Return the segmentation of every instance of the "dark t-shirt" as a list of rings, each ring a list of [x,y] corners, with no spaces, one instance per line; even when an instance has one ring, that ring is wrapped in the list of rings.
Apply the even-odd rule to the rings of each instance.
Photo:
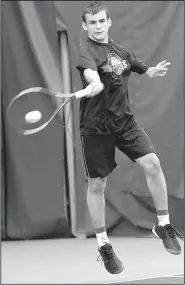
[[[122,46],[115,44],[110,39],[108,43],[102,43],[96,42],[88,38],[86,45],[81,47],[77,59],[77,64],[76,68],[79,70],[83,86],[84,89],[88,84],[83,74],[84,70],[88,68],[97,71],[104,86],[104,90],[96,96],[89,98],[82,98],[80,102],[80,130],[82,135],[99,134],[103,134],[101,135],[117,132],[123,128],[126,127],[133,115],[129,102],[128,91],[128,80],[131,72],[135,72],[139,74],[142,74],[146,72],[148,68],[147,64],[139,60],[133,53],[129,52]]]

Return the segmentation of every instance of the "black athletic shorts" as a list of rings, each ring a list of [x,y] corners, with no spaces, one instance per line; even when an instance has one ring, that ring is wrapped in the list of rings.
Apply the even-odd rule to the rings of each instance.
[[[105,177],[109,175],[114,169],[117,165],[115,159],[115,146],[122,152],[126,155],[135,163],[135,159],[142,157],[150,153],[156,153],[154,148],[150,139],[140,124],[136,122],[128,129],[123,131],[118,134],[114,133],[110,135],[81,135],[83,156],[86,173],[87,177],[94,178],[101,177]]]

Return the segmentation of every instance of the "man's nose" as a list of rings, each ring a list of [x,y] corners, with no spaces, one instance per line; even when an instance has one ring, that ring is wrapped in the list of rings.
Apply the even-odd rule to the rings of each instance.
[[[97,28],[99,29],[101,26],[99,22],[97,22],[96,27]]]

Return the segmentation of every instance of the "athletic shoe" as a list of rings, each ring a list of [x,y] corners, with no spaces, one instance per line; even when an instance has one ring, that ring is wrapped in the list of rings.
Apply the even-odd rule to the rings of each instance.
[[[177,255],[181,254],[181,247],[176,237],[176,236],[182,239],[183,241],[184,237],[183,234],[179,229],[180,234],[173,228],[171,224],[166,224],[168,225],[162,226],[157,225],[153,227],[152,231],[158,238],[162,239],[165,249],[172,254]]]
[[[107,271],[112,274],[117,274],[122,272],[124,268],[123,264],[122,263],[119,259],[114,252],[112,247],[111,244],[108,243],[103,246],[101,246],[98,250],[100,254],[96,261],[98,261],[102,260],[102,263],[104,263],[104,265]]]

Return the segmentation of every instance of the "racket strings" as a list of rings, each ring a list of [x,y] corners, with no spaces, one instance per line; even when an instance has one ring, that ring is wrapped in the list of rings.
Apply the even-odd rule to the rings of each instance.
[[[48,95],[44,95],[43,93],[39,93],[36,91],[32,91],[32,93],[27,93],[25,92],[24,96],[17,97],[17,96],[12,99],[9,104],[7,108],[7,120],[9,124],[13,129],[19,133],[25,134],[25,130],[39,129],[40,126],[44,125],[44,122],[49,120],[56,108],[56,104],[51,99]],[[30,114],[35,112],[39,112],[41,114],[41,118],[37,120],[34,123],[34,117],[29,123],[26,119],[26,115]]]
[[[81,165],[84,166],[83,162],[82,155],[79,150],[75,143],[74,132],[74,128],[79,130],[79,126],[77,126],[77,120],[73,120],[72,125],[69,119],[73,118],[72,102],[75,98],[75,94],[69,93],[71,94],[56,93],[56,94],[45,88],[39,87],[33,87],[24,90],[14,97],[10,102],[7,108],[7,121],[10,126],[16,133],[24,135],[31,135],[37,133],[45,128],[54,118],[59,119],[57,115],[62,108],[69,112],[63,112],[63,120],[60,120],[61,126],[66,128],[65,132],[67,132],[73,145],[75,152],[75,156],[77,160],[80,160]],[[33,115],[34,111],[40,113],[41,117],[42,118],[38,119]],[[30,114],[29,120],[26,119],[26,115]],[[67,104],[69,104],[67,109],[65,109]]]

